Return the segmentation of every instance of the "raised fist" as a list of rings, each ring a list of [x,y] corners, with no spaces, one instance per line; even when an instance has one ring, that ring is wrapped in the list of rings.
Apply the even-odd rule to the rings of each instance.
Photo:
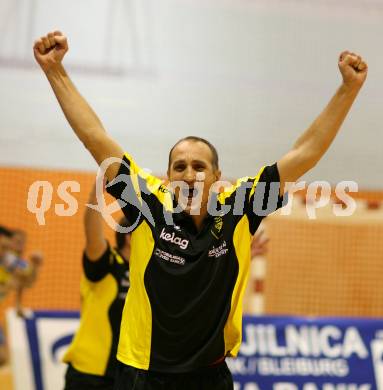
[[[57,65],[60,64],[65,54],[68,50],[68,46],[67,39],[60,31],[51,32],[35,41],[33,48],[36,60],[45,73]]]
[[[345,85],[351,87],[361,87],[367,77],[368,67],[366,63],[360,55],[347,51],[340,53],[338,65]]]

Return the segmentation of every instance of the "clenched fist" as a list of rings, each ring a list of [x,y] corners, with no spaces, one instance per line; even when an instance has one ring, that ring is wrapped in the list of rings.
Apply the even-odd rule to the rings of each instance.
[[[344,84],[352,88],[360,88],[363,84],[367,76],[368,68],[366,63],[360,55],[347,51],[345,51],[340,54],[338,65],[342,75]]]
[[[48,33],[47,35],[35,41],[33,48],[36,60],[41,67],[45,73],[54,67],[60,64],[65,54],[68,50],[68,46],[67,39],[60,31],[56,31]]]

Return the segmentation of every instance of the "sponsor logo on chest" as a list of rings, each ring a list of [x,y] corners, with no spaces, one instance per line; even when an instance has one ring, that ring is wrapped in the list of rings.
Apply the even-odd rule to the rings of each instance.
[[[168,262],[180,265],[185,265],[186,261],[183,257],[172,254],[157,248],[154,253],[159,259],[164,260]]]
[[[223,241],[221,245],[217,246],[218,247],[213,246],[213,248],[209,250],[208,255],[208,257],[211,257],[218,258],[227,254],[228,252],[227,244],[226,241]]]
[[[189,240],[176,236],[176,234],[175,232],[171,233],[166,232],[165,229],[166,228],[163,228],[160,234],[160,238],[165,241],[170,242],[178,246],[182,249],[184,250],[187,249],[187,248],[189,244]]]

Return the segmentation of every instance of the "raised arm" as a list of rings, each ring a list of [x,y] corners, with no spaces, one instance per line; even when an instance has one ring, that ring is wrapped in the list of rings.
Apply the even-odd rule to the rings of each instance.
[[[87,257],[90,261],[95,261],[100,260],[101,257],[105,252],[107,248],[107,242],[104,235],[103,222],[102,216],[99,211],[93,209],[89,207],[86,207],[84,218],[84,225],[86,240],[85,252]],[[90,204],[97,204],[96,193],[96,186],[94,186],[90,194],[88,202]]]
[[[80,139],[99,165],[106,159],[110,157],[122,158],[123,154],[123,150],[106,132],[101,122],[95,113],[86,101],[80,94],[72,82],[62,64],[62,61],[68,49],[67,39],[59,30],[48,34],[35,41],[33,49],[35,58],[47,77],[65,116],[78,138]],[[113,164],[108,169],[107,176],[110,181],[116,176],[118,170],[119,164]]]
[[[359,55],[345,51],[339,56],[338,66],[342,76],[343,82],[321,114],[315,120],[296,142],[293,148],[277,162],[281,182],[280,193],[282,195],[285,189],[285,182],[294,182],[305,173],[315,166],[330,146],[353,103],[367,76],[368,67]]]

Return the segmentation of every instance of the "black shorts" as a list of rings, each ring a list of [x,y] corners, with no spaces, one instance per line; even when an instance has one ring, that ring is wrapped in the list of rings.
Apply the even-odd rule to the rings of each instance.
[[[109,377],[100,376],[83,373],[78,371],[69,364],[65,377],[65,386],[64,390],[113,390],[114,383],[114,379]]]
[[[231,374],[225,362],[221,363],[223,364],[189,373],[179,373],[179,374],[148,371],[139,369],[119,363],[116,377],[114,390],[233,390],[233,382]]]

